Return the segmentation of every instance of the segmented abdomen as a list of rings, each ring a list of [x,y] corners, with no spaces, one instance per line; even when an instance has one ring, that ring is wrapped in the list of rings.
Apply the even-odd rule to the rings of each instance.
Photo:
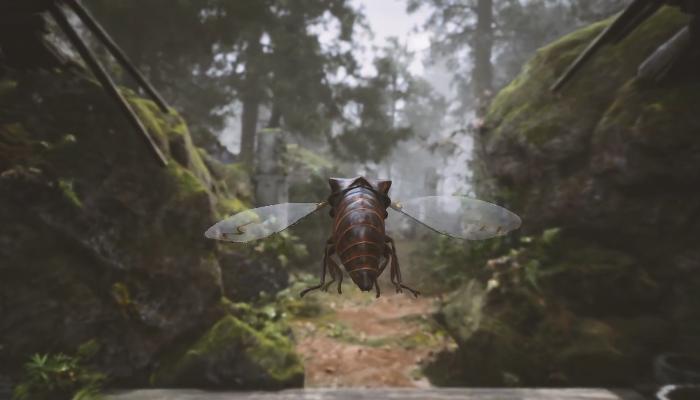
[[[336,207],[333,238],[336,252],[348,272],[359,269],[367,268],[377,270],[385,244],[385,237],[384,220],[385,208],[374,192],[364,187],[353,188],[345,194]]]

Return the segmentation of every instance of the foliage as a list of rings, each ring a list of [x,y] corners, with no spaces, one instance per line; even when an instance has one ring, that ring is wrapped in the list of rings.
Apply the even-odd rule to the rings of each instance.
[[[426,86],[408,72],[408,54],[394,40],[375,61],[376,73],[363,77],[357,67],[354,38],[359,28],[365,27],[363,15],[349,0],[298,1],[274,0],[215,1],[199,2],[189,0],[171,3],[160,0],[143,3],[132,0],[116,3],[104,0],[90,2],[90,7],[136,63],[190,121],[195,142],[210,149],[217,147],[209,134],[224,131],[228,118],[241,117],[241,162],[251,161],[254,138],[263,117],[268,119],[267,125],[318,142],[329,141],[336,155],[352,161],[379,161],[389,153],[396,142],[410,136],[412,132],[400,115],[403,103],[412,103],[421,108],[435,98],[433,93],[426,94]]]
[[[344,105],[341,132],[333,136],[331,143],[335,154],[345,160],[362,162],[367,161],[379,162],[393,150],[397,143],[422,133],[431,133],[438,127],[434,125],[426,127],[420,123],[428,122],[423,117],[438,113],[445,108],[444,98],[436,93],[428,82],[410,71],[409,67],[415,55],[402,46],[397,38],[390,38],[388,43],[374,60],[373,65],[376,72],[371,76],[360,79],[358,84],[345,84],[340,86],[339,95]]]
[[[559,97],[549,91],[551,83],[611,20],[603,21],[566,36],[539,50],[520,75],[496,97],[481,131],[488,148],[490,175],[525,221],[523,233],[533,235],[521,238],[513,249],[497,253],[475,274],[472,287],[479,287],[482,293],[465,290],[450,298],[440,316],[459,344],[459,350],[443,374],[458,376],[452,385],[506,385],[505,372],[515,375],[523,386],[558,385],[624,386],[649,379],[651,359],[661,351],[694,352],[698,347],[697,334],[697,303],[689,303],[690,293],[697,292],[698,281],[682,271],[688,264],[676,261],[681,254],[694,254],[698,226],[690,216],[694,213],[682,205],[692,203],[698,194],[686,185],[697,178],[697,161],[688,149],[696,147],[699,118],[690,108],[698,86],[696,63],[689,61],[676,73],[659,82],[645,82],[635,77],[639,63],[688,22],[688,16],[671,7],[664,7],[616,46],[605,46]]]
[[[463,241],[438,235],[432,237],[422,245],[421,253],[428,254],[427,259],[431,260],[432,265],[427,276],[422,279],[426,283],[435,285],[441,290],[453,290],[475,276],[485,266],[487,261],[507,251],[508,246],[502,238],[498,238],[482,241]]]
[[[304,373],[303,366],[294,351],[293,344],[285,330],[279,330],[279,324],[268,324],[262,329],[256,329],[244,321],[232,315],[227,315],[218,321],[192,344],[172,354],[152,375],[151,381],[154,385],[177,386],[198,386],[203,384],[202,378],[193,373],[204,369],[209,385],[215,385],[221,388],[249,389],[257,387],[264,387],[268,389],[280,389],[300,386],[303,382]]]
[[[90,341],[80,347],[75,356],[69,356],[61,353],[55,354],[36,354],[31,357],[30,361],[25,364],[24,371],[25,375],[21,383],[17,385],[14,391],[14,400],[97,400],[102,398],[99,392],[102,384],[106,378],[103,374],[97,372],[85,366],[86,362],[93,356],[98,349],[97,341]]]
[[[281,316],[295,318],[313,318],[318,317],[326,313],[326,309],[317,296],[310,296],[300,297],[299,294],[304,288],[317,284],[318,277],[314,275],[304,274],[295,280],[293,284],[288,288],[279,292],[274,299],[274,303]]]
[[[301,260],[304,260],[308,254],[305,244],[299,241],[298,237],[285,230],[264,240],[258,241],[254,248],[254,252],[275,256],[283,267],[287,266],[291,263],[297,263]]]
[[[406,63],[400,60],[397,53],[387,52],[374,60],[376,75],[366,79],[358,86],[346,86],[340,94],[349,102],[346,106],[346,118],[347,125],[342,134],[335,138],[334,145],[341,147],[335,152],[347,159],[360,161],[368,159],[377,162],[387,154],[395,143],[408,137],[411,133],[411,127],[399,123],[397,116],[397,104],[408,97],[412,78],[406,69]],[[398,41],[394,39],[393,46],[398,47]]]
[[[619,0],[612,1],[568,0],[493,0],[494,24],[494,76],[496,88],[502,87],[515,76],[524,63],[537,48],[554,39],[581,26],[608,16],[620,10],[626,2]],[[459,86],[461,104],[468,106],[473,100],[471,74],[474,43],[477,39],[476,20],[476,11],[478,0],[408,0],[408,10],[413,12],[422,7],[432,9],[424,28],[433,34],[431,49],[436,59],[446,59],[453,68],[455,81]]]
[[[356,63],[351,52],[355,26],[361,22],[361,15],[345,0],[299,1],[274,0],[214,1],[203,2],[189,0],[174,2],[160,0],[145,2],[131,0],[117,3],[104,0],[95,0],[88,5],[136,63],[193,124],[193,132],[198,143],[207,143],[200,138],[207,132],[219,132],[224,128],[227,118],[233,116],[239,109],[230,105],[239,100],[246,108],[264,106],[272,113],[271,120],[282,120],[287,130],[315,136],[328,127],[328,119],[338,112],[328,77],[341,69],[353,75]],[[333,46],[321,45],[319,27],[336,26]]]
[[[8,71],[2,82],[17,82],[18,90],[2,90],[0,94],[0,210],[3,229],[0,250],[0,290],[3,298],[13,298],[14,307],[3,308],[2,351],[0,363],[8,374],[18,374],[26,357],[38,351],[65,352],[88,332],[114,332],[99,338],[106,356],[93,360],[98,369],[118,370],[120,382],[131,385],[141,383],[165,346],[209,322],[223,284],[216,244],[203,238],[201,233],[216,220],[213,206],[223,198],[241,195],[216,188],[223,176],[212,178],[198,151],[191,143],[185,124],[175,111],[164,115],[149,101],[126,96],[170,161],[168,168],[159,167],[100,85],[79,70],[53,71]],[[41,378],[28,377],[17,393],[31,399],[61,399],[57,393],[47,393]],[[48,366],[69,360],[48,356]],[[178,148],[180,157],[170,158]],[[125,332],[131,332],[125,345]],[[250,265],[261,265],[252,259]]]
[[[442,291],[448,291],[456,289],[472,279],[488,275],[490,266],[500,257],[514,257],[518,258],[522,255],[527,255],[524,264],[525,278],[528,283],[537,289],[541,264],[548,262],[547,255],[558,239],[561,231],[558,227],[545,230],[536,236],[528,236],[518,237],[514,235],[481,241],[461,241],[441,236],[434,237],[422,245],[419,251],[428,254],[427,258],[431,260],[432,267],[427,275],[421,279],[428,287],[434,286]]]

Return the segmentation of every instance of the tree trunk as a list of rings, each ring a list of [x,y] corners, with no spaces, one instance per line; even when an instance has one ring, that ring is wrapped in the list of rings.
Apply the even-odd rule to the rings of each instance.
[[[472,45],[473,59],[472,83],[476,102],[473,138],[473,156],[471,164],[473,175],[474,188],[478,195],[493,201],[495,192],[494,184],[488,172],[487,158],[486,154],[483,121],[493,94],[493,68],[491,60],[494,39],[493,24],[494,26],[493,0],[478,0],[476,12],[477,16],[477,25]]]
[[[475,97],[477,101],[477,118],[481,117],[485,114],[488,103],[493,93],[493,68],[491,60],[494,37],[493,26],[494,22],[493,9],[493,0],[478,0],[477,9],[477,25],[472,48],[474,66],[472,76]]]
[[[240,161],[247,167],[252,169],[253,165],[255,150],[255,138],[257,131],[257,125],[261,98],[260,93],[261,89],[261,78],[259,69],[257,64],[262,54],[262,48],[260,42],[261,34],[255,34],[245,50],[246,60],[246,67],[245,78],[242,89],[242,100],[243,106],[241,118],[241,138]]]
[[[282,117],[280,108],[276,102],[273,105],[271,112],[270,118],[268,122],[268,128],[279,128],[281,125],[281,119]]]

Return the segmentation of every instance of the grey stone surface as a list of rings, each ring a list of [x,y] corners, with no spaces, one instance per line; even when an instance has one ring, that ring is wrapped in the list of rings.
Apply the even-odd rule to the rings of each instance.
[[[107,400],[390,400],[397,399],[416,400],[420,399],[439,400],[617,400],[642,400],[642,397],[631,391],[623,390],[591,389],[586,388],[576,389],[489,389],[465,388],[417,389],[355,389],[317,389],[289,390],[277,392],[209,392],[197,390],[139,390],[114,393],[107,396]]]

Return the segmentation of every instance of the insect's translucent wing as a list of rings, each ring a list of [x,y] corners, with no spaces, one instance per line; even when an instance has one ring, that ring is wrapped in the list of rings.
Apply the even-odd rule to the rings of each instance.
[[[457,196],[429,196],[412,199],[404,202],[396,202],[391,205],[392,208],[437,232],[448,236],[472,240],[480,240],[500,236],[520,227],[522,221],[517,215],[502,207],[483,201],[467,197]]]
[[[293,225],[303,218],[324,207],[327,203],[282,203],[243,211],[219,222],[208,229],[205,233],[206,238],[235,242],[246,242],[263,238],[284,230]]]

